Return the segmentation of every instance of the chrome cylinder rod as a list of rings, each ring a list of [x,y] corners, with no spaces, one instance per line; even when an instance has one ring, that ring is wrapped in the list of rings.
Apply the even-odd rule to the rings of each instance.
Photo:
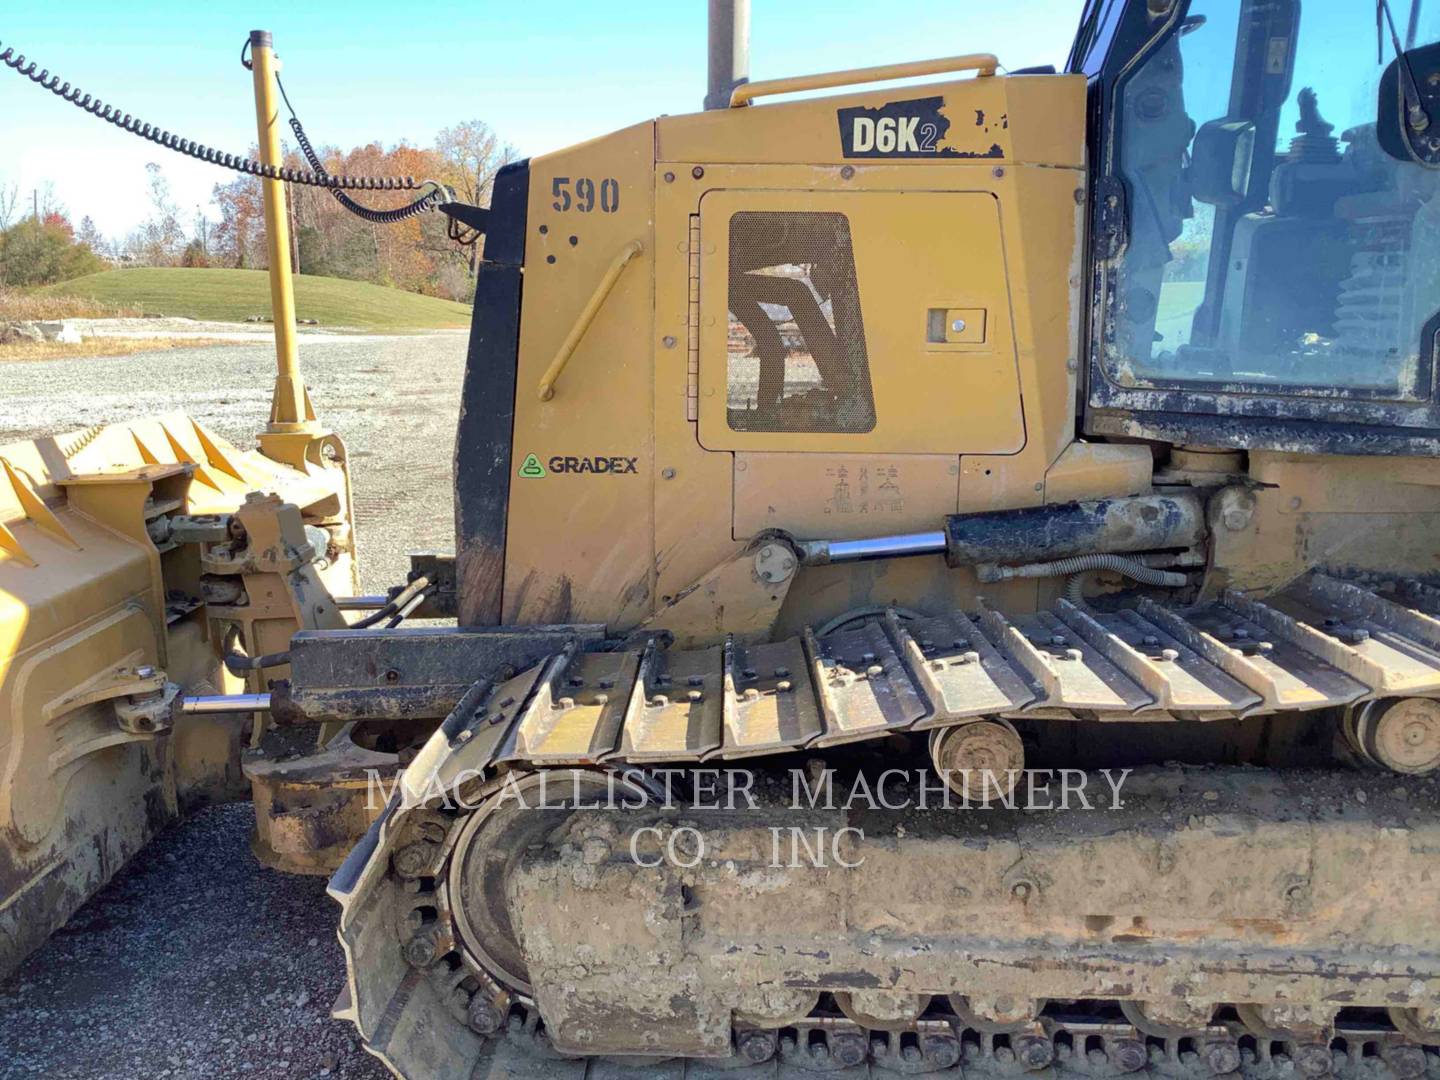
[[[852,540],[824,540],[802,541],[798,543],[803,565],[813,565],[941,553],[947,548],[944,531],[921,532]]]
[[[342,610],[372,610],[385,607],[389,602],[389,596],[384,594],[371,594],[335,598],[336,606]]]
[[[181,714],[209,714],[264,711],[268,712],[271,708],[271,694],[267,692],[226,695],[201,695],[183,698],[180,708]]]

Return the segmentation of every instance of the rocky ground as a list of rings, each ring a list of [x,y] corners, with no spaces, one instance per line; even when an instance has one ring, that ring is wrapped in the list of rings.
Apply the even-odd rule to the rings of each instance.
[[[383,1077],[389,1072],[355,1044],[350,1026],[327,1017],[345,970],[334,932],[335,906],[325,895],[323,878],[291,877],[261,868],[249,852],[250,806],[212,807],[168,832],[147,848],[0,989],[0,1077],[92,1078]],[[463,331],[398,337],[305,338],[301,360],[317,409],[346,438],[351,456],[365,590],[374,592],[403,579],[408,550],[453,548],[450,485],[451,451],[465,348]],[[269,342],[119,357],[15,364],[0,369],[0,444],[168,410],[183,410],[245,447],[266,420],[274,360]]]

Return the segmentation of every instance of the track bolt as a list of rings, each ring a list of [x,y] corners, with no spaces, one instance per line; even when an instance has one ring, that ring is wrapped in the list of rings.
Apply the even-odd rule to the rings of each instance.
[[[1107,1058],[1114,1068],[1123,1073],[1134,1072],[1145,1067],[1148,1062],[1148,1055],[1144,1043],[1136,1039],[1118,1038],[1110,1041],[1107,1050]]]
[[[1213,1075],[1224,1075],[1237,1071],[1242,1063],[1238,1046],[1232,1042],[1216,1041],[1208,1044],[1203,1051],[1205,1064]]]
[[[877,677],[883,675],[885,670],[883,666],[878,664],[872,664],[865,670],[868,677]]]
[[[922,1053],[919,1047],[914,1045],[906,1045],[902,1047],[900,1055],[902,1060],[908,1063],[913,1064],[919,1063],[923,1057]]]
[[[808,1049],[809,1058],[818,1063],[828,1062],[831,1056],[829,1046],[822,1042],[817,1042],[810,1045]]]
[[[761,1064],[771,1059],[775,1054],[777,1047],[775,1035],[771,1032],[755,1030],[743,1033],[738,1040],[738,1051],[743,1058],[753,1064]]]
[[[836,1061],[847,1068],[864,1064],[868,1055],[867,1041],[863,1035],[855,1032],[842,1032],[831,1035],[831,1050]]]
[[[950,1035],[926,1035],[922,1040],[921,1045],[925,1061],[933,1070],[943,1070],[951,1068],[959,1062],[961,1055],[959,1040]]]
[[[471,998],[466,1014],[468,1026],[474,1031],[482,1035],[492,1035],[498,1032],[503,1024],[504,1016],[494,1003],[486,999],[479,993]]]
[[[432,964],[438,956],[438,942],[434,931],[422,931],[409,939],[403,947],[404,959],[412,966],[418,968],[425,968]]]
[[[1382,1056],[1399,1080],[1416,1080],[1425,1075],[1427,1068],[1426,1052],[1418,1046],[1394,1046]]]
[[[1022,901],[1028,899],[1031,895],[1033,891],[1033,887],[1028,881],[1016,881],[1011,888],[1011,896]]]
[[[402,878],[413,879],[424,875],[430,865],[434,850],[432,845],[424,843],[412,843],[399,848],[392,856],[392,864],[397,874]]]
[[[1012,1046],[1021,1065],[1028,1071],[1037,1071],[1048,1067],[1054,1059],[1054,1046],[1048,1038],[1037,1035],[1024,1035],[1012,1039]]]
[[[1293,1058],[1296,1069],[1301,1075],[1311,1077],[1321,1077],[1327,1075],[1332,1071],[1334,1063],[1328,1045],[1316,1043],[1297,1046],[1293,1052]]]

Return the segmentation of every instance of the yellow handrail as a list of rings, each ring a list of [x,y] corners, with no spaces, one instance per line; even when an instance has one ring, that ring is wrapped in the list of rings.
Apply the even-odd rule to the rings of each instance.
[[[987,52],[959,56],[792,77],[741,84],[732,91],[730,108],[743,107],[755,98],[787,93],[969,70],[975,70],[982,76],[993,76],[999,65],[998,57]]]
[[[644,249],[639,240],[632,240],[624,246],[608,268],[541,378],[538,387],[539,401],[548,401],[553,398],[555,384],[606,299],[628,263]]]

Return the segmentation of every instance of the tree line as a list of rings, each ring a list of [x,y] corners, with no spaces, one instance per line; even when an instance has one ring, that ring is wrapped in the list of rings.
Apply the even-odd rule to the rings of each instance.
[[[43,206],[22,207],[17,189],[0,186],[0,285],[32,286],[62,280],[115,266],[159,266],[267,268],[261,180],[245,174],[215,185],[213,195],[218,221],[199,209],[188,226],[172,195],[160,163],[147,164],[149,211],[145,220],[122,239],[103,237],[87,215],[77,227],[46,186]],[[467,302],[473,299],[475,271],[483,241],[470,247],[458,246],[447,237],[448,219],[441,213],[425,213],[394,225],[375,225],[349,213],[326,189],[286,185],[292,239],[290,259],[298,273],[355,279]],[[338,175],[414,177],[418,181],[432,179],[451,187],[462,202],[488,206],[497,170],[517,155],[481,121],[471,121],[441,130],[432,147],[366,145],[345,152],[334,146],[316,150],[328,172]],[[350,192],[357,202],[383,210],[403,205],[422,193],[416,192]],[[290,150],[284,164],[300,171],[311,168],[296,151]],[[15,221],[26,208],[34,212]]]

